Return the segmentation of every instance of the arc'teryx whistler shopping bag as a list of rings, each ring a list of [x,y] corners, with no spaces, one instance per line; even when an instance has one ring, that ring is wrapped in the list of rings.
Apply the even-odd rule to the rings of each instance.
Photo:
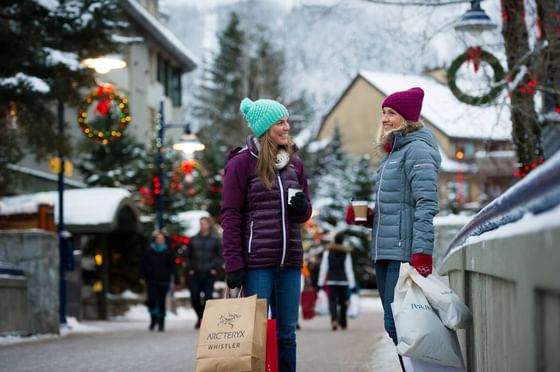
[[[267,304],[265,299],[257,299],[257,295],[248,297],[210,300],[206,302],[199,335],[196,356],[196,372],[219,372],[242,371],[254,371],[261,372],[265,371],[267,315]]]

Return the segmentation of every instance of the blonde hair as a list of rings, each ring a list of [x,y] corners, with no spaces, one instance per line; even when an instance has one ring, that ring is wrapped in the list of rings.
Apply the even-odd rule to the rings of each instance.
[[[417,121],[409,121],[400,116],[401,121],[398,128],[394,128],[386,133],[384,132],[383,125],[381,125],[378,131],[377,140],[375,144],[378,154],[384,154],[385,152],[384,145],[388,143],[392,143],[393,139],[393,132],[401,132],[405,134],[414,132],[422,128],[424,124],[423,124],[421,120]]]
[[[267,131],[260,137],[258,139],[260,146],[259,155],[257,159],[257,167],[256,171],[257,175],[261,180],[267,190],[271,190],[275,173],[275,169],[276,157],[280,149],[284,149],[288,154],[291,162],[292,155],[294,152],[294,146],[291,137],[287,146],[282,145],[282,146],[277,145]]]

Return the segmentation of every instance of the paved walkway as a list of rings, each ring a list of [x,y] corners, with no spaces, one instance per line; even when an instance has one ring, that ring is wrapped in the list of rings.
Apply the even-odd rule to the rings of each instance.
[[[165,333],[147,332],[147,321],[137,321],[83,322],[84,332],[73,331],[66,335],[28,342],[18,342],[14,344],[0,344],[0,371],[18,372],[23,371],[131,371],[135,372],[162,371],[194,371],[195,349],[198,333],[193,329],[194,317],[183,318],[168,321],[168,329]],[[356,319],[350,319],[348,330],[332,332],[329,327],[330,322],[328,317],[317,317],[309,321],[301,321],[301,329],[298,333],[298,371],[305,372],[322,371],[371,371],[396,372],[400,371],[394,348],[382,329],[382,316],[378,299],[365,299],[366,304],[361,315]]]

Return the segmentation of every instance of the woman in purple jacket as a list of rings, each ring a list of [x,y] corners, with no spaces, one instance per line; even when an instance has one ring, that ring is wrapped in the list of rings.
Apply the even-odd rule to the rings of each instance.
[[[221,219],[223,231],[223,247],[227,284],[229,288],[243,287],[246,296],[255,295],[267,299],[272,315],[277,321],[279,365],[280,371],[296,371],[296,326],[298,318],[300,279],[303,255],[299,225],[310,218],[312,209],[308,193],[307,180],[301,160],[296,154],[296,149],[289,135],[288,110],[281,104],[273,100],[261,99],[254,101],[246,98],[241,101],[240,109],[254,135],[248,136],[245,146],[231,153],[225,169],[221,209]],[[289,189],[300,189],[288,200]]]

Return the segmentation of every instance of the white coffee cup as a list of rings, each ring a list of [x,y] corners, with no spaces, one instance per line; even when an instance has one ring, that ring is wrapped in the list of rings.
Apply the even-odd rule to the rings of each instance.
[[[294,195],[299,192],[303,192],[304,191],[300,188],[290,187],[288,189],[288,205],[291,205],[291,200]]]
[[[367,215],[368,201],[366,200],[352,200],[352,205],[354,213],[354,220],[359,222],[366,221],[367,221]]]

